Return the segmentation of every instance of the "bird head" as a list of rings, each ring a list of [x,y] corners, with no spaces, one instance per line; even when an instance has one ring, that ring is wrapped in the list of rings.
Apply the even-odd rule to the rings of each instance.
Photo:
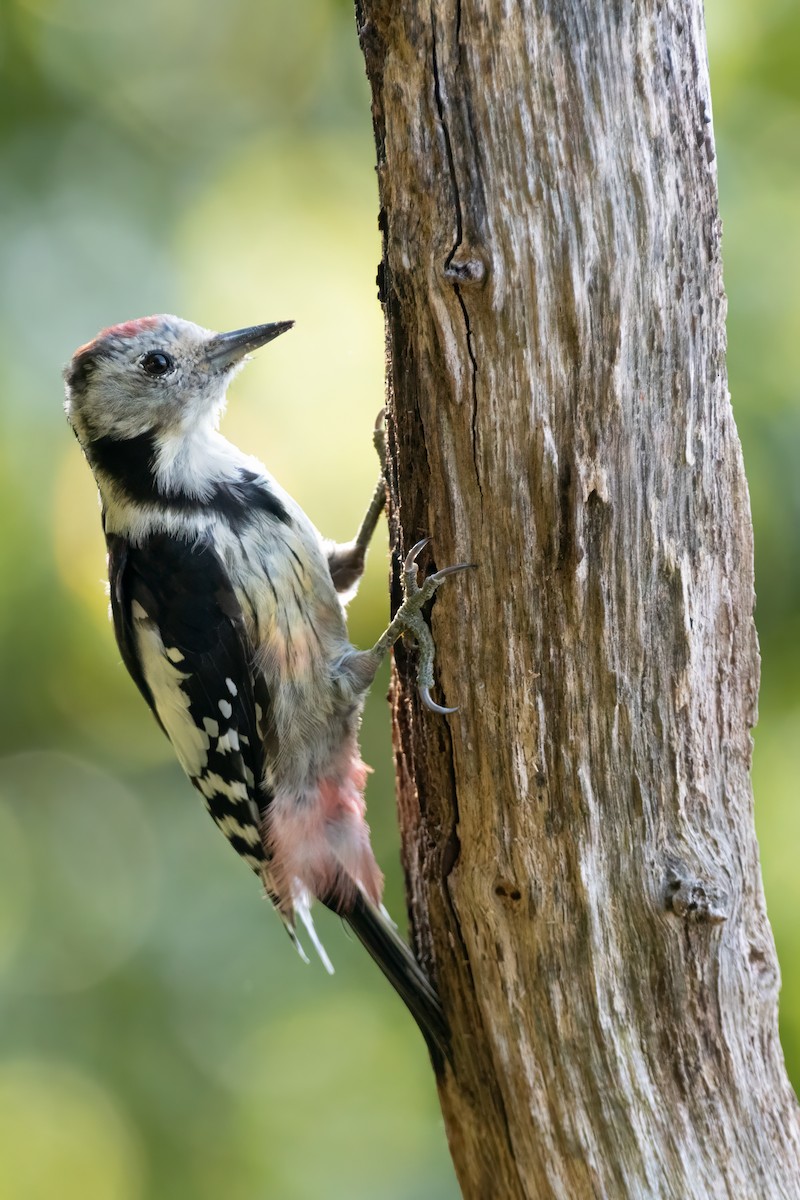
[[[129,439],[150,431],[160,432],[189,430],[207,422],[215,426],[223,407],[228,384],[249,353],[287,331],[294,323],[289,321],[254,326],[220,334],[169,314],[136,319],[107,328],[75,352],[65,371],[67,416],[83,446],[100,438]]]

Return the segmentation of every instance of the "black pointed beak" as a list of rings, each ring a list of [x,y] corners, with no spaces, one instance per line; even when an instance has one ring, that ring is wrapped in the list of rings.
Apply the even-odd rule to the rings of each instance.
[[[231,366],[241,360],[246,354],[263,346],[293,327],[294,321],[283,321],[268,324],[264,324],[215,335],[206,345],[206,355],[209,362],[218,367]]]

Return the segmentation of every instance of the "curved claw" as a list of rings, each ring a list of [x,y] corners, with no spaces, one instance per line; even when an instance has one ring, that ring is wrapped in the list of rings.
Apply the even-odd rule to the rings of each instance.
[[[454,713],[458,711],[458,707],[445,707],[438,704],[431,698],[430,689],[427,685],[420,685],[419,690],[420,696],[424,705],[431,711],[439,714],[446,715]]]
[[[478,564],[474,563],[461,563],[442,568],[429,577],[440,581],[450,575],[463,571],[473,569],[478,569]]]
[[[409,551],[404,562],[404,570],[409,573],[414,566],[421,551],[433,540],[429,537],[425,537],[416,543]]]

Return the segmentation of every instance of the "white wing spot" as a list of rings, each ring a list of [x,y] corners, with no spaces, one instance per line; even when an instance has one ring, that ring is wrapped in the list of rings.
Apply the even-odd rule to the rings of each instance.
[[[184,661],[184,654],[176,647],[166,648],[166,654],[170,661],[177,664]]]
[[[232,707],[229,701],[225,700],[220,700],[218,704],[219,710],[226,719],[230,719],[232,715]]]
[[[231,695],[235,697],[239,694],[235,684],[231,678],[226,678],[226,685]]]
[[[256,846],[261,844],[261,837],[259,829],[253,825],[243,825],[230,815],[226,815],[222,817],[214,817],[218,828],[229,838],[235,836],[245,841],[248,845]]]
[[[248,791],[245,783],[240,780],[226,780],[217,773],[209,772],[197,778],[196,785],[203,796],[210,798],[217,794],[225,796],[232,800],[248,801]]]
[[[141,604],[137,600],[133,600],[131,606],[131,612],[134,619],[139,620],[149,620],[148,614]]]
[[[219,724],[216,720],[206,717],[203,720],[203,725],[205,730],[208,735],[214,738],[219,738]]]
[[[238,734],[234,728],[229,728],[223,736],[219,737],[216,748],[218,752],[225,753],[230,751],[234,752],[238,752],[240,748]]]

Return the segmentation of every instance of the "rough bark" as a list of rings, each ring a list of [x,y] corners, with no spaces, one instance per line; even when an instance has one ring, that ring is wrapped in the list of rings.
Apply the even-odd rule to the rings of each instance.
[[[393,699],[401,816],[411,913],[418,951],[437,983],[453,1030],[453,1062],[438,1083],[458,1179],[467,1198],[796,1197],[800,1194],[800,1137],[777,1034],[778,969],[760,879],[749,775],[759,664],[753,617],[752,537],[746,482],[726,385],[722,272],[711,110],[700,0],[527,0],[358,0],[357,21],[373,96],[384,251],[380,280],[387,321],[392,534],[398,554],[430,532],[437,565],[472,558],[481,570],[448,582],[431,611],[441,700],[461,707],[447,720],[423,711],[413,688],[413,656],[398,650]]]

